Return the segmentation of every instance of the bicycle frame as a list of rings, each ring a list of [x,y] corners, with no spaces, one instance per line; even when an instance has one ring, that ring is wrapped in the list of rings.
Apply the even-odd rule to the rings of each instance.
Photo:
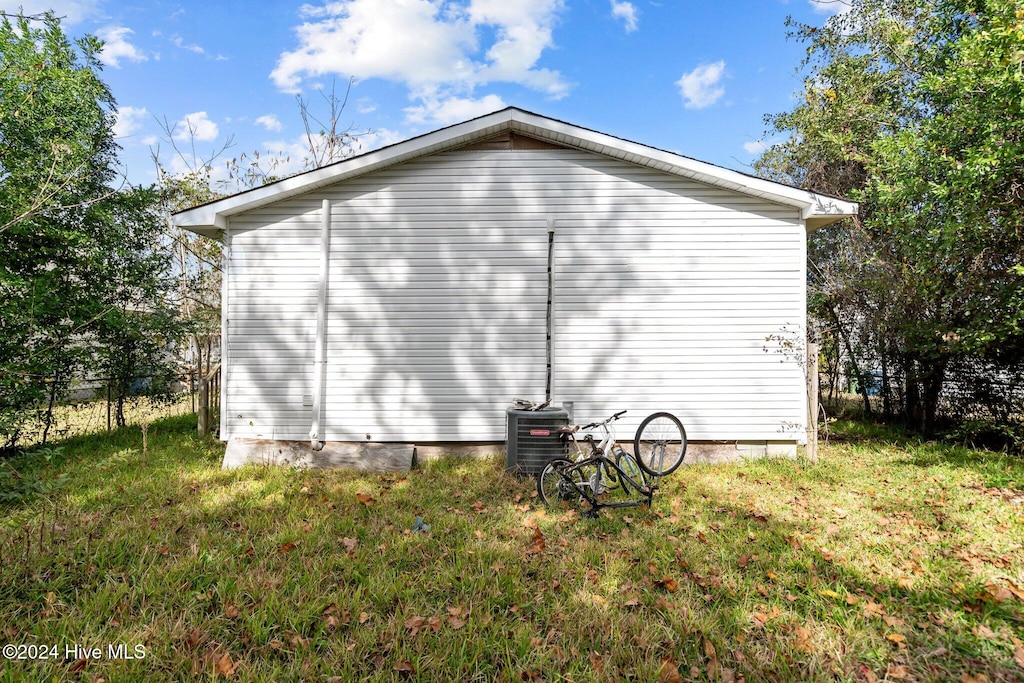
[[[578,495],[590,505],[587,516],[596,517],[600,508],[614,508],[650,505],[657,486],[656,477],[649,481],[642,468],[637,467],[641,481],[637,482],[630,474],[625,472],[612,457],[617,444],[615,432],[612,424],[626,411],[621,411],[601,422],[589,424],[580,428],[567,429],[564,433],[571,440],[576,451],[571,466],[558,471],[561,484],[571,485]],[[626,491],[627,485],[642,497],[623,501],[601,501],[598,497],[608,489],[603,482],[605,475],[613,475],[611,477]],[[596,443],[591,433],[584,439],[590,446],[590,455],[584,454],[576,435],[577,429],[601,429],[602,438]],[[588,479],[585,483],[578,482],[571,475],[574,471],[579,473],[581,479]],[[584,478],[584,473],[591,471],[594,472]]]
[[[584,441],[590,444],[591,447],[589,455],[584,454],[576,437],[575,431],[569,432],[567,434],[576,450],[575,461],[579,461],[584,458],[591,457],[599,452],[606,458],[610,458],[616,441],[616,437],[613,429],[610,424],[613,418],[610,418],[600,423],[594,423],[583,428],[599,427],[602,431],[603,435],[599,443],[594,443],[592,436],[588,434],[589,440],[585,437]]]
[[[650,507],[656,487],[636,482],[630,475],[625,472],[613,461],[603,455],[597,455],[572,463],[571,466],[557,471],[559,475],[561,484],[571,486],[580,497],[591,506],[584,514],[588,517],[597,517],[600,508],[619,508],[646,505]],[[602,473],[610,468],[614,470],[624,490],[627,485],[642,497],[636,499],[613,501],[600,501],[600,486],[595,486],[594,478],[601,479]],[[595,470],[586,484],[579,483],[571,476],[573,471],[586,472],[589,467]]]

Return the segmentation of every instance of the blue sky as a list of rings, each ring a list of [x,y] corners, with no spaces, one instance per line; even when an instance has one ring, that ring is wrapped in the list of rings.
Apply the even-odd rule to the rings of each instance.
[[[233,138],[234,144],[215,165],[219,176],[225,159],[257,150],[263,155],[281,152],[292,156],[286,171],[300,170],[304,132],[295,95],[311,100],[313,113],[324,114],[316,88],[343,87],[355,78],[342,122],[368,134],[361,137],[362,152],[511,105],[581,126],[746,172],[764,137],[763,116],[790,108],[802,82],[797,69],[804,47],[786,37],[785,17],[819,25],[845,6],[838,0],[739,0],[727,2],[676,0],[347,0],[304,2],[277,0],[138,1],[86,0],[0,0],[3,11],[54,9],[70,36],[92,33],[106,40],[103,75],[119,104],[118,132],[124,170],[131,183],[149,183],[156,178],[150,151],[158,147],[165,166],[175,172],[183,169],[160,123],[166,121],[187,156],[192,148],[184,133],[191,125],[197,156],[208,157]]]

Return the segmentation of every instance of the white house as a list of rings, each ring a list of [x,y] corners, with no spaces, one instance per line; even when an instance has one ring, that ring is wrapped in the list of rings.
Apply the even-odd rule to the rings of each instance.
[[[802,351],[805,329],[806,239],[808,232],[857,212],[857,204],[757,178],[513,108],[507,109],[179,213],[175,224],[224,242],[221,438],[284,441],[450,444],[505,441],[505,409],[515,397],[573,402],[577,421],[590,421],[627,408],[619,435],[629,436],[646,413],[665,409],[681,417],[691,442],[726,442],[744,447],[805,442],[808,410]],[[791,340],[796,352],[779,349]]]

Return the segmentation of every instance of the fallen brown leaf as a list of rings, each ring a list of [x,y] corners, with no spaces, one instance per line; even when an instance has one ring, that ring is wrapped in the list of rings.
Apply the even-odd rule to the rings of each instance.
[[[667,656],[662,658],[662,665],[659,671],[658,678],[658,683],[682,683],[682,677],[679,672],[677,664],[672,657]]]
[[[678,582],[674,579],[668,576],[664,576],[662,579],[654,581],[654,585],[670,592],[675,592],[678,588]]]
[[[996,638],[997,634],[993,631],[986,625],[982,624],[973,629],[972,628],[972,633],[979,638],[990,639]]]
[[[708,661],[707,667],[708,677],[713,680],[717,677],[720,667],[716,649],[709,639],[704,638],[703,643],[704,651]]]
[[[1004,586],[989,583],[987,586],[986,597],[992,601],[998,603],[1008,602],[1014,598],[1014,593]]]
[[[215,659],[214,667],[217,674],[227,677],[232,677],[236,670],[236,666],[229,654],[225,653]]]
[[[885,608],[881,605],[873,601],[869,601],[867,605],[864,606],[864,610],[868,615],[881,617],[886,614]]]
[[[794,631],[795,637],[794,646],[797,651],[805,653],[810,653],[814,650],[813,645],[811,642],[812,635],[810,631],[801,627],[796,627]]]
[[[899,647],[905,647],[906,643],[906,639],[903,635],[896,633],[886,634],[885,638]]]
[[[653,604],[654,608],[667,612],[673,612],[675,609],[675,605],[671,602],[667,600],[664,596],[660,596],[655,599]]]
[[[537,554],[542,552],[546,545],[546,540],[543,534],[539,528],[535,527],[532,534],[531,545],[527,548],[526,553],[528,555]]]
[[[415,636],[427,621],[426,617],[418,616],[413,616],[405,621],[404,625],[410,636]]]
[[[887,668],[886,673],[886,678],[889,679],[901,680],[910,678],[910,669],[905,665],[890,664]]]

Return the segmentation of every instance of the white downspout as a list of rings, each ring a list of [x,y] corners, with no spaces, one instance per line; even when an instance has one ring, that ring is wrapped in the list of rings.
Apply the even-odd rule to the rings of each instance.
[[[314,372],[312,422],[310,433],[311,446],[315,452],[321,450],[324,445],[321,426],[321,418],[326,370],[326,356],[327,306],[330,257],[331,206],[329,199],[324,199],[322,203],[321,228],[321,245],[319,283],[317,298],[317,322],[314,358]]]
[[[221,363],[220,404],[220,439],[227,442],[232,436],[231,421],[227,418],[229,405],[228,394],[228,380],[230,376],[230,361],[229,327],[231,320],[230,280],[233,275],[232,259],[233,241],[229,224],[223,231],[221,299],[221,326],[220,359]]]

